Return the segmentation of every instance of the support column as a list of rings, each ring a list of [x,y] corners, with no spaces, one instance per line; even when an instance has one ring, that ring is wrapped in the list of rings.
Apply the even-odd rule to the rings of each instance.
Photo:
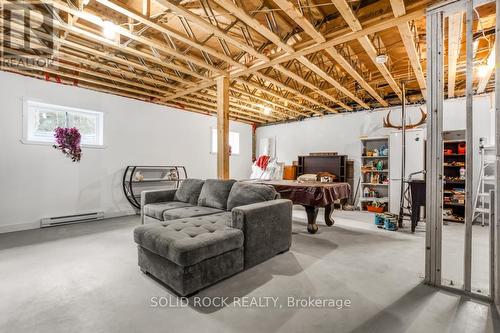
[[[441,283],[441,262],[442,246],[441,242],[442,222],[442,194],[443,190],[442,169],[443,139],[442,135],[443,103],[444,80],[443,59],[443,13],[439,10],[427,13],[427,107],[428,113],[427,128],[426,171],[426,195],[427,199],[426,210],[426,251],[425,282],[438,287]]]
[[[229,179],[229,154],[230,150],[229,143],[229,80],[227,76],[221,76],[216,79],[217,85],[217,175],[219,179]]]
[[[256,133],[256,126],[254,123],[252,126],[252,162],[256,162],[254,161],[258,158],[256,156],[257,150]]]

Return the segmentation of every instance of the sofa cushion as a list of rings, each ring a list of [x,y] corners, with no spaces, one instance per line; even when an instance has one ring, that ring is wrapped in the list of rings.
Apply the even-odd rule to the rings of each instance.
[[[163,221],[163,215],[164,211],[172,209],[188,207],[192,207],[192,205],[188,203],[176,201],[172,201],[168,202],[156,203],[148,204],[143,207],[144,215]]]
[[[139,227],[134,230],[134,239],[137,244],[144,248],[181,266],[190,266],[198,263],[206,259],[211,258],[243,246],[243,231],[225,226],[231,217],[230,213],[226,212],[221,214],[199,217],[181,219],[164,223],[144,225]]]
[[[207,179],[204,184],[199,197],[198,202],[198,206],[203,206],[226,210],[227,206],[227,202],[229,194],[233,185],[237,181],[233,180],[227,180]]]
[[[236,182],[233,186],[228,197],[227,208],[229,211],[236,207],[242,206],[250,204],[272,200],[279,198],[279,195],[275,189],[271,186],[260,184],[253,184],[241,182]]]
[[[192,205],[197,205],[198,199],[205,180],[195,179],[185,179],[180,183],[179,187],[175,193],[174,200],[182,202],[189,203]]]
[[[170,220],[174,220],[182,218],[201,216],[213,214],[223,212],[222,210],[209,207],[197,206],[191,206],[187,207],[179,208],[167,210],[163,212],[163,220],[166,221]]]

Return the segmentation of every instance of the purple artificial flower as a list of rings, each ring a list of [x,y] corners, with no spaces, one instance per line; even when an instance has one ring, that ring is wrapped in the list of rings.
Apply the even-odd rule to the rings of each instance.
[[[71,158],[73,162],[79,162],[81,158],[81,145],[80,147],[81,136],[78,129],[74,127],[72,128],[65,128],[57,127],[54,131],[54,136],[56,140],[56,144],[52,146],[56,149],[60,150],[67,156]]]

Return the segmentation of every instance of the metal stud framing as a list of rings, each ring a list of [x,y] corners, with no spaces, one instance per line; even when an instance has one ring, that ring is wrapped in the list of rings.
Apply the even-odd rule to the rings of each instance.
[[[427,193],[426,218],[426,252],[425,281],[432,285],[440,285],[441,279],[441,241],[442,219],[442,194],[443,188],[442,179],[443,171],[442,166],[443,140],[442,135],[443,95],[444,85],[443,78],[444,74],[443,65],[443,13],[439,11],[427,13],[427,85],[428,89],[427,108],[428,112],[427,129],[427,160],[426,189]]]
[[[500,313],[500,196],[498,193],[498,189],[500,189],[500,82],[499,84],[500,76],[500,55],[500,38],[496,38],[495,45],[496,52],[495,57],[497,66],[495,66],[495,137],[496,155],[495,182],[496,194],[494,199],[495,213],[493,221],[494,223],[494,241],[493,252],[494,258],[493,262],[494,272],[494,300]],[[500,22],[500,0],[496,0],[496,22]],[[500,36],[500,24],[496,24],[496,36]]]
[[[427,198],[426,219],[427,223],[425,279],[426,283],[446,289],[458,292],[485,300],[494,300],[498,307],[500,303],[500,223],[498,208],[500,204],[498,192],[492,193],[494,212],[490,221],[490,295],[486,296],[475,293],[471,287],[472,247],[472,201],[471,191],[473,163],[473,95],[474,91],[473,82],[473,64],[474,54],[472,45],[473,31],[474,7],[494,0],[455,0],[443,3],[428,10],[427,15],[427,76],[428,94],[427,105],[429,114],[427,132]],[[443,35],[444,17],[464,10],[466,14],[466,39],[467,43],[466,60],[466,141],[467,148],[466,165],[467,174],[465,231],[464,262],[464,287],[460,289],[442,285],[441,267],[442,257],[442,227],[443,155],[443,112],[444,92]],[[496,189],[500,189],[500,83],[495,79],[496,142]],[[495,40],[496,56],[496,63],[500,64],[500,38]],[[497,64],[495,72],[496,78],[500,77],[500,67]],[[497,22],[500,22],[500,13],[496,11]],[[497,8],[500,8],[500,0],[496,0]],[[496,31],[498,37],[500,30],[497,24]]]

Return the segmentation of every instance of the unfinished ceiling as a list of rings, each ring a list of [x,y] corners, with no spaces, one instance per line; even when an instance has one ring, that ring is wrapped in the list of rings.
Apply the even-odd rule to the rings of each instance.
[[[3,43],[3,58],[29,59],[41,55],[42,47],[50,47],[53,59],[49,66],[15,66],[3,63],[3,70],[111,93],[206,114],[216,114],[215,78],[222,75],[230,76],[230,115],[232,119],[258,124],[271,123],[341,112],[348,112],[400,104],[402,96],[401,81],[406,82],[408,102],[422,102],[425,95],[425,7],[437,1],[369,0],[244,0],[125,0],[42,0],[28,3],[0,0],[4,4],[32,9],[31,22],[38,22],[30,39],[32,48],[23,47],[26,36],[20,34],[27,21],[3,10],[3,20],[8,23],[8,29],[4,29],[3,36],[9,33],[8,43]],[[450,45],[446,63],[448,76],[447,86],[449,97],[463,95],[464,81],[465,45],[463,35],[464,17],[451,18],[447,28]],[[494,4],[478,8],[475,27],[477,41],[475,54],[478,64],[486,63],[494,40]],[[477,78],[477,89],[484,91],[491,89],[490,74]]]

